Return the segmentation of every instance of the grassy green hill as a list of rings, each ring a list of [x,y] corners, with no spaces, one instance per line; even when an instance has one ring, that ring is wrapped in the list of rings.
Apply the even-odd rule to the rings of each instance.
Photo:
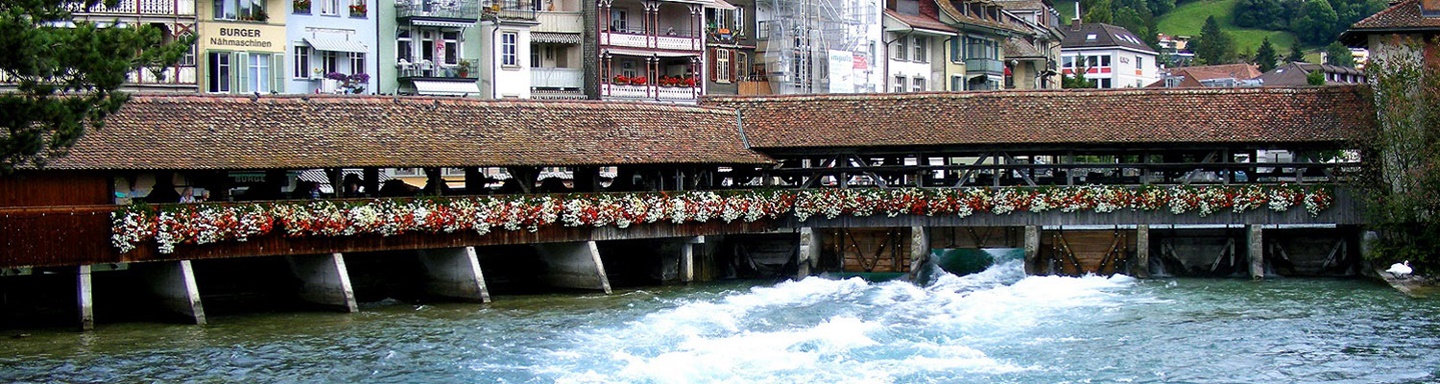
[[[1214,15],[1223,29],[1232,35],[1237,45],[1236,52],[1253,51],[1258,48],[1264,38],[1268,37],[1279,53],[1284,54],[1289,52],[1290,46],[1296,43],[1294,34],[1284,31],[1275,31],[1255,29],[1241,29],[1232,24],[1230,19],[1233,8],[1238,0],[1183,0],[1175,9],[1158,19],[1157,24],[1162,34],[1174,36],[1197,36],[1207,17]],[[1058,0],[1054,2],[1056,10],[1061,14],[1063,24],[1068,24],[1069,20],[1074,17],[1076,0]]]
[[[1268,37],[1279,53],[1288,52],[1291,45],[1296,44],[1296,37],[1291,32],[1254,29],[1241,29],[1231,23],[1230,17],[1237,0],[1192,0],[1179,5],[1173,10],[1157,19],[1157,25],[1162,33],[1173,36],[1198,36],[1206,18],[1213,15],[1220,24],[1222,29],[1229,33],[1235,40],[1237,52],[1253,51],[1259,47],[1263,39]]]

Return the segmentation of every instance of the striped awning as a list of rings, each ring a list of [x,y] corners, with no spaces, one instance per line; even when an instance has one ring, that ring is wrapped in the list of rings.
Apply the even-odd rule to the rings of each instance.
[[[348,52],[357,53],[364,53],[368,52],[367,46],[363,43],[358,41],[323,38],[307,37],[303,40],[313,48],[320,51]]]
[[[539,43],[575,44],[579,44],[583,38],[580,34],[570,33],[538,32],[532,32],[530,35],[532,42]]]
[[[414,80],[413,82],[416,89],[416,93],[420,95],[447,96],[462,96],[473,95],[477,96],[480,94],[478,84],[472,81],[438,81]]]
[[[476,24],[472,21],[452,21],[438,20],[416,19],[411,19],[410,24],[417,26],[427,26],[453,28],[467,28]]]

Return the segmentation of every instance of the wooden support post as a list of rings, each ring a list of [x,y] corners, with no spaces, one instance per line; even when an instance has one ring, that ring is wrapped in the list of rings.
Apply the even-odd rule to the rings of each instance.
[[[465,194],[470,195],[483,194],[486,190],[486,181],[484,176],[480,169],[475,167],[466,167],[464,170],[464,182]]]
[[[1041,226],[1024,226],[1024,267],[1026,275],[1037,275],[1041,273],[1039,261]]]
[[[94,322],[92,287],[91,267],[88,265],[77,266],[76,283],[77,281],[77,301],[79,322],[79,326],[82,331],[89,331],[94,329]]]
[[[1131,275],[1137,278],[1150,278],[1149,260],[1150,256],[1150,245],[1149,226],[1144,224],[1136,226],[1136,256],[1132,266]]]
[[[1249,270],[1253,280],[1259,280],[1264,278],[1264,251],[1261,225],[1248,225],[1248,244],[1250,264]]]
[[[379,176],[379,168],[365,168],[363,171],[363,186],[365,194],[371,197],[378,197],[379,195],[378,191],[380,187]]]

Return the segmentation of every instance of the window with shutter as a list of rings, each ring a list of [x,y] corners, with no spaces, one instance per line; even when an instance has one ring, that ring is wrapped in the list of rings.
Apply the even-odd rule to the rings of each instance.
[[[285,76],[286,71],[284,71],[284,54],[275,54],[271,56],[271,71],[272,75],[270,88],[273,92],[280,93],[285,93]]]
[[[247,74],[249,66],[248,53],[240,52],[232,53],[232,68],[231,72],[233,75],[232,87],[233,93],[247,93],[251,90],[247,87],[249,83],[249,77]]]
[[[718,49],[711,48],[709,58],[707,65],[708,79],[713,82],[717,80],[716,75],[716,62],[718,59]]]

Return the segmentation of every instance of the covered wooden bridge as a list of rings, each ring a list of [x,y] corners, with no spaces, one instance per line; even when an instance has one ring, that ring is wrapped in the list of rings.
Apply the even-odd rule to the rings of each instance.
[[[91,271],[117,268],[142,277],[171,309],[203,323],[200,295],[245,285],[233,275],[266,269],[243,266],[241,260],[275,260],[305,300],[354,311],[356,291],[348,277],[408,269],[428,294],[485,302],[490,286],[515,282],[609,291],[612,280],[644,284],[726,276],[737,269],[736,246],[779,242],[770,264],[788,264],[795,272],[852,270],[907,272],[933,248],[1024,247],[1032,273],[1149,272],[1151,251],[1186,266],[1198,262],[1165,254],[1220,253],[1231,269],[1263,274],[1264,257],[1235,257],[1283,251],[1284,226],[1307,225],[1342,234],[1335,250],[1320,271],[1351,251],[1357,218],[1348,188],[1363,161],[1356,142],[1373,127],[1373,112],[1363,87],[1003,92],[705,98],[700,107],[628,103],[499,101],[419,98],[282,96],[139,96],[76,146],[66,158],[0,180],[0,267],[17,278],[80,276],[81,292],[89,292]],[[1126,199],[1060,207],[1093,191]],[[188,190],[208,192],[210,203],[176,205]],[[1203,208],[1218,193],[1230,205]],[[758,249],[747,264],[767,264]],[[1236,207],[1234,195],[1258,196]],[[1190,233],[1173,225],[1204,227]]]

